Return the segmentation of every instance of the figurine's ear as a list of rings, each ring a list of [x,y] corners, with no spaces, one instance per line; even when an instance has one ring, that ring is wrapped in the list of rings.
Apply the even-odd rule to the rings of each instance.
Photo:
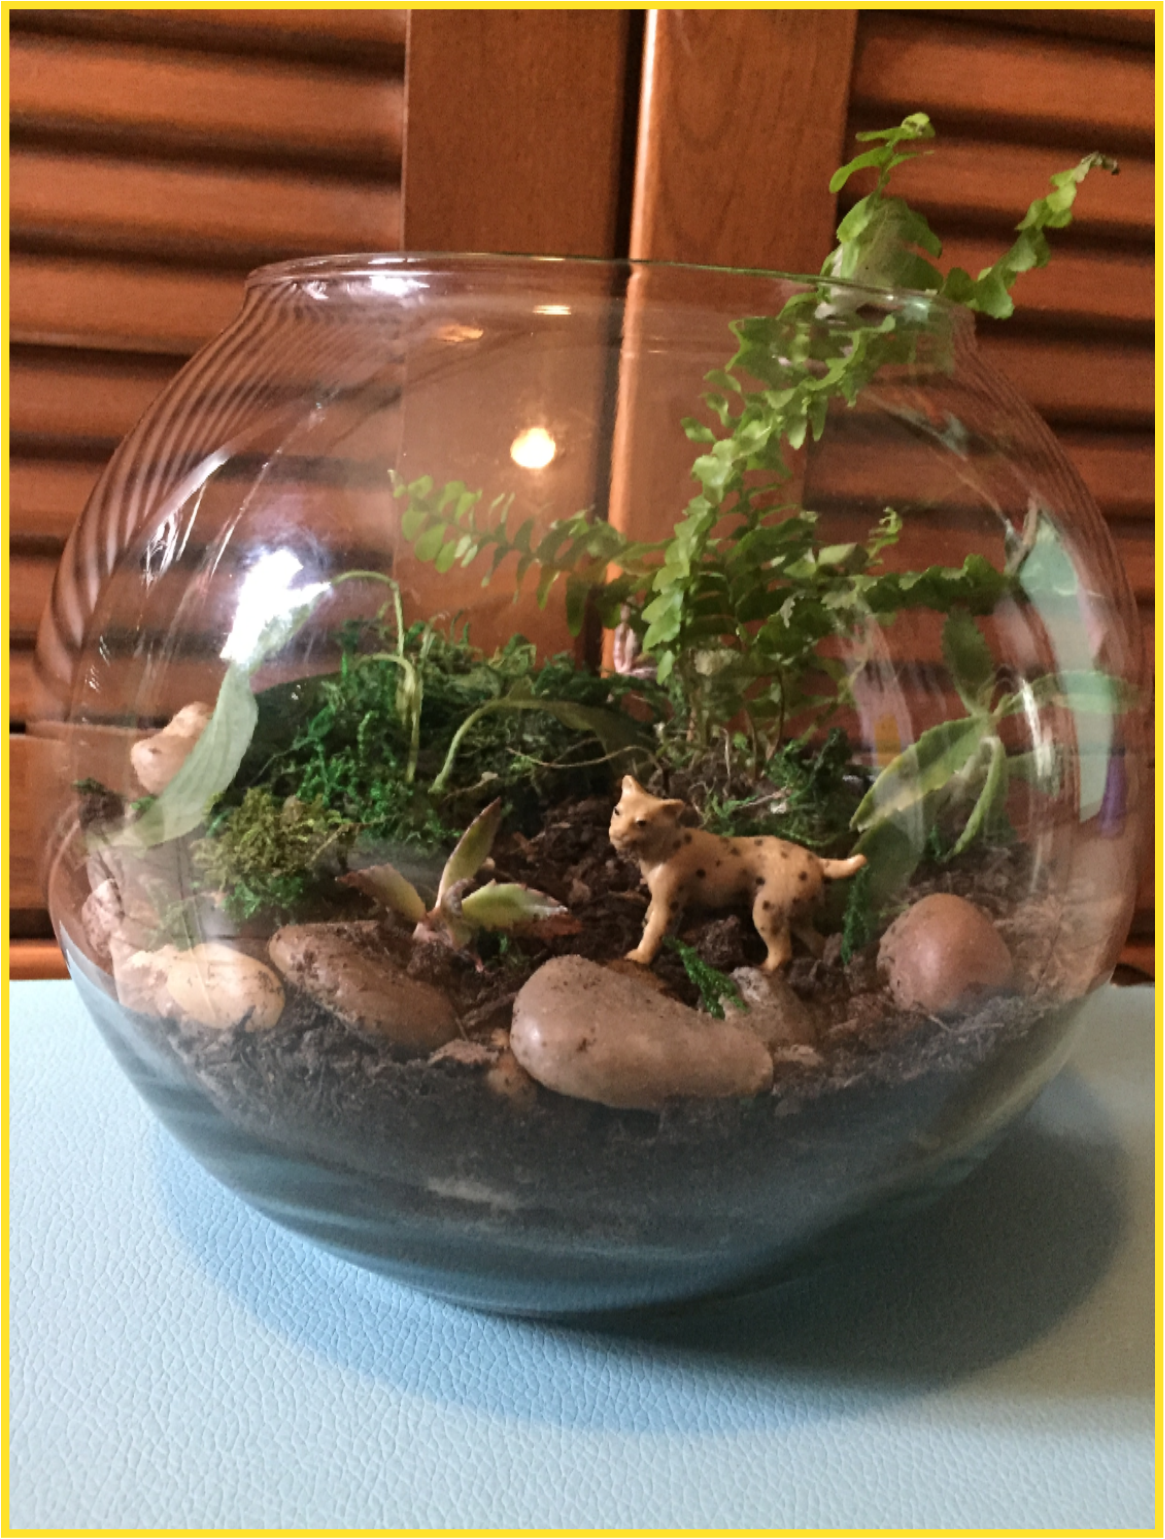
[[[685,804],[682,799],[670,799],[663,802],[663,807],[670,810],[674,810],[677,814],[684,809]]]
[[[632,775],[628,774],[623,777],[622,784],[622,790],[625,792],[636,792],[640,794],[646,794],[637,780]]]

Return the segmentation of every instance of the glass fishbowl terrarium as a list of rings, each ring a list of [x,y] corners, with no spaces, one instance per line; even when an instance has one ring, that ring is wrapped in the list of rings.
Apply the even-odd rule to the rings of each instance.
[[[75,982],[113,1051],[169,1128],[210,1170],[263,1212],[353,1260],[457,1301],[536,1315],[628,1306],[734,1286],[785,1264],[859,1211],[966,1164],[1059,1066],[1081,1001],[1110,974],[1130,919],[1147,770],[1140,730],[1140,640],[1130,593],[1097,511],[1045,427],[977,356],[970,315],[942,299],[821,279],[604,262],[412,255],[315,260],[258,271],[237,322],[180,374],[114,457],[68,547],[39,640],[50,909]]]

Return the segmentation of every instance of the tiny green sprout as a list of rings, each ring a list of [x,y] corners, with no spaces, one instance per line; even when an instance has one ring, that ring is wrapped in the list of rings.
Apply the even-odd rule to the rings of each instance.
[[[723,1001],[727,999],[741,1009],[748,1009],[735,983],[730,977],[704,961],[695,948],[674,937],[666,937],[664,944],[678,955],[689,979],[699,992],[703,1008],[716,1019],[723,1020],[725,1016]]]
[[[442,870],[435,904],[430,909],[412,884],[388,862],[341,876],[341,882],[369,895],[382,907],[391,910],[415,926],[414,934],[417,939],[435,939],[461,950],[468,946],[476,930],[514,932],[565,916],[568,911],[554,899],[520,884],[491,881],[475,890],[471,889],[492,848],[502,817],[501,801],[497,798],[467,827]]]

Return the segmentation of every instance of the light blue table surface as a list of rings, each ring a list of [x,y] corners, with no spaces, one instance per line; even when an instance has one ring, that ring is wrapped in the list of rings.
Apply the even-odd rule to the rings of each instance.
[[[1104,990],[1090,1003],[1088,1026],[1068,1067],[988,1161],[940,1204],[806,1280],[746,1298],[675,1311],[634,1328],[576,1329],[483,1317],[424,1298],[327,1256],[256,1215],[216,1184],[154,1122],[114,1064],[67,983],[13,984],[10,1021],[10,1521],[13,1529],[146,1528],[699,1528],[1151,1528],[1154,1524],[1154,1018],[1152,989]]]

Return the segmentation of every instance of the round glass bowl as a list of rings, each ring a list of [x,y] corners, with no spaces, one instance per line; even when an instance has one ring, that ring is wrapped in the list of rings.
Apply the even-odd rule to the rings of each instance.
[[[785,276],[598,262],[406,255],[325,259],[256,272],[239,319],[179,374],[113,458],[66,550],[38,643],[49,906],[77,986],[119,1060],[166,1124],[212,1172],[265,1213],[361,1263],[461,1302],[536,1315],[619,1308],[729,1287],[785,1264],[859,1211],[964,1165],[1056,1069],[1082,999],[1110,973],[1130,918],[1147,777],[1141,722],[1139,633],[1127,585],[1096,509],[1044,426],[978,357],[969,316],[926,297]]]

